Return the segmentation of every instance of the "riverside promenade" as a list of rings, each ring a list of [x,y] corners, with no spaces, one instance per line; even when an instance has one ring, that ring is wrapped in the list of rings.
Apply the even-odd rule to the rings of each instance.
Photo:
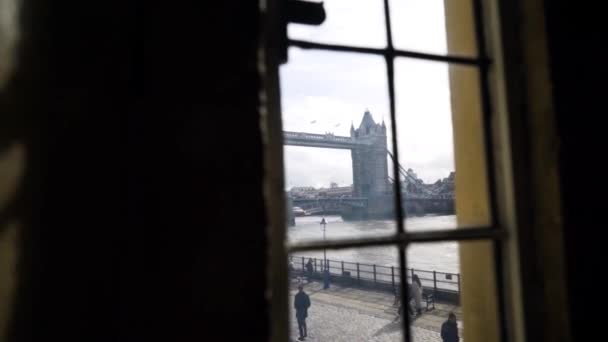
[[[363,342],[372,341],[403,342],[402,331],[402,322],[397,319],[397,308],[394,304],[394,295],[386,291],[380,291],[372,289],[331,284],[330,288],[324,290],[322,282],[315,281],[309,282],[303,280],[304,290],[310,297],[311,303],[307,318],[308,334],[306,341],[317,342],[359,341]],[[458,305],[436,302],[434,310],[426,311],[412,323],[412,336],[414,342],[441,342],[440,333],[441,325],[447,318],[449,311],[454,312],[457,317],[461,340],[462,342],[462,313]],[[297,291],[297,286],[301,280],[293,277],[290,281],[290,341],[297,341],[298,329],[293,306],[293,299]]]

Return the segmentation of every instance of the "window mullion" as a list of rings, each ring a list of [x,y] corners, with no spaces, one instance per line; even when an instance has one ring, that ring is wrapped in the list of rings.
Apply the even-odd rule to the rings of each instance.
[[[482,240],[486,239],[499,240],[503,239],[506,235],[505,231],[498,227],[481,227],[477,228],[457,229],[404,233],[381,237],[371,237],[347,239],[342,239],[330,241],[319,240],[293,244],[287,246],[288,253],[324,249],[343,249],[376,246],[401,245],[404,246],[409,243],[453,241],[459,241]]]
[[[395,196],[395,208],[397,224],[397,232],[398,236],[403,238],[402,242],[398,247],[400,283],[401,288],[400,295],[401,303],[407,305],[408,301],[407,286],[407,273],[406,269],[407,261],[405,250],[407,247],[407,235],[405,231],[404,213],[402,203],[402,195],[399,168],[399,155],[397,139],[397,125],[395,103],[394,61],[395,57],[394,52],[390,13],[389,0],[384,0],[384,10],[387,39],[387,53],[385,56],[387,72],[390,111],[393,154],[394,158],[393,167],[394,180],[393,183],[394,187],[393,191]],[[402,321],[403,341],[411,341],[410,320],[409,314],[402,314]]]
[[[313,42],[302,40],[291,39],[287,41],[290,46],[306,49],[313,49],[330,51],[359,53],[385,56],[402,57],[448,63],[452,64],[476,66],[490,65],[492,61],[487,58],[477,58],[447,55],[442,55],[405,50],[381,48],[360,47],[345,45],[321,43]]]
[[[327,249],[345,249],[378,246],[396,246],[399,250],[399,270],[402,290],[400,294],[402,303],[407,303],[407,259],[406,248],[411,243],[450,241],[493,240],[496,252],[506,234],[505,230],[496,225],[496,208],[494,162],[492,152],[490,124],[491,104],[488,75],[491,61],[487,55],[482,17],[481,0],[473,0],[474,7],[475,35],[479,53],[478,57],[465,57],[424,53],[404,50],[395,50],[393,46],[389,2],[384,0],[384,10],[387,40],[387,48],[371,48],[332,44],[318,43],[301,40],[288,39],[288,45],[305,49],[312,49],[341,52],[349,52],[383,56],[386,61],[389,98],[393,153],[394,157],[393,170],[395,177],[393,183],[395,214],[397,225],[397,233],[391,236],[344,239],[329,241],[311,241],[285,245],[287,253]],[[427,230],[419,232],[405,232],[405,216],[400,178],[395,99],[395,81],[394,70],[396,57],[403,57],[476,67],[479,71],[479,90],[481,95],[487,175],[489,185],[490,225],[478,227],[459,227],[455,229]],[[403,314],[403,335],[405,341],[410,341],[412,337],[409,316]],[[502,262],[495,254],[495,273],[501,273]],[[499,291],[500,317],[504,317],[502,297]],[[501,324],[502,330],[506,326]]]

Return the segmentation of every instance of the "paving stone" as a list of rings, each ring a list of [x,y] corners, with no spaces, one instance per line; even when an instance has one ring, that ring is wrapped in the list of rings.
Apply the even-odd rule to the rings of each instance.
[[[404,341],[402,334],[402,323],[397,319],[397,307],[393,306],[394,297],[391,293],[355,288],[345,288],[333,285],[328,289],[322,289],[322,283],[311,282],[305,285],[305,290],[311,298],[311,306],[307,320],[308,334],[306,341],[317,342],[361,341],[396,342]],[[453,310],[460,319],[459,307],[440,303],[436,303],[436,309],[425,313],[413,321],[411,331],[414,342],[441,342],[439,331],[449,312]],[[297,341],[298,329],[293,306],[293,295],[297,294],[296,284],[292,284],[291,289],[290,307],[291,341]],[[459,320],[459,329],[463,325]]]

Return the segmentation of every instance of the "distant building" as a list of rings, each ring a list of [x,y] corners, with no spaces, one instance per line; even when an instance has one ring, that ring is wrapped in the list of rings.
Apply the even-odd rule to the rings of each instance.
[[[330,197],[352,197],[353,191],[353,185],[345,186],[340,186],[336,183],[332,182],[329,188],[323,188],[317,189],[313,187],[294,187],[289,191],[289,195],[294,198],[307,198]]]
[[[336,185],[336,186],[330,188],[325,190],[326,193],[328,197],[339,197],[343,196],[348,197],[352,197],[353,190],[353,186],[352,185],[346,186],[341,187]]]
[[[289,191],[290,195],[294,198],[309,198],[316,197],[318,194],[319,190],[318,190],[311,186],[307,186],[305,187],[294,187]]]

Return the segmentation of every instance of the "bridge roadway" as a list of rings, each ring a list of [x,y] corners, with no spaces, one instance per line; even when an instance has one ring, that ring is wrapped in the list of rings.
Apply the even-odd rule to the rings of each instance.
[[[337,136],[330,133],[326,134],[321,134],[298,132],[283,131],[284,141],[284,145],[315,147],[337,149],[347,149],[351,150],[359,147],[368,146],[372,146],[370,143],[344,136]]]
[[[347,205],[353,207],[365,208],[369,199],[365,198],[350,197],[352,198],[323,198],[301,199],[292,199],[294,206],[311,205],[326,206]]]
[[[318,204],[322,205],[325,204],[329,205],[338,204],[347,205],[355,207],[366,207],[368,203],[368,198],[362,197],[345,197],[341,198],[325,197],[318,198],[292,198],[294,205],[299,204]],[[437,201],[446,200],[452,201],[455,199],[450,195],[434,195],[430,196],[427,194],[407,194],[402,197],[403,201],[428,201],[439,200]]]
[[[328,198],[292,199],[292,205],[299,207],[311,213],[340,213],[344,219],[385,218],[393,216],[394,200],[392,196],[383,196],[385,197],[369,199],[365,198]],[[450,196],[433,197],[421,196],[413,198],[404,195],[403,208],[407,213],[414,215],[433,213],[453,213],[454,209],[454,199]]]

